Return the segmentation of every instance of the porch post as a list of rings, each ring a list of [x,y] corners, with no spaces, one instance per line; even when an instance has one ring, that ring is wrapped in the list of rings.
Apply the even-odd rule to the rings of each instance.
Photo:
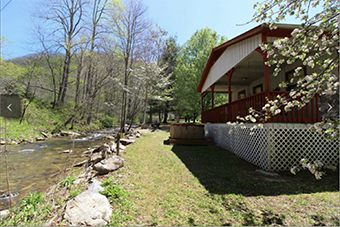
[[[212,102],[211,105],[212,103],[212,108],[214,108],[214,94],[215,82],[214,84],[210,86],[211,91],[212,95]]]
[[[266,92],[270,91],[269,78],[269,67],[266,63],[268,59],[267,54],[262,52],[261,50],[263,58],[264,74],[264,84],[265,90]],[[267,38],[266,34],[262,33],[262,43],[266,43],[267,42]]]
[[[201,112],[203,112],[203,103],[204,93],[205,92],[201,93]]]
[[[229,103],[233,102],[232,101],[231,90],[231,79],[234,69],[233,67],[232,69],[225,74],[227,76],[228,82],[228,95]]]

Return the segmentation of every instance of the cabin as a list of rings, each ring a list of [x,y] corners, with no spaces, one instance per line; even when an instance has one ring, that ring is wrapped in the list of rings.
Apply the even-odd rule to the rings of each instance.
[[[274,68],[264,64],[267,60],[267,54],[263,53],[260,47],[261,43],[271,43],[279,38],[290,37],[291,32],[300,25],[278,24],[277,29],[271,30],[267,24],[262,24],[214,48],[211,53],[200,81],[197,92],[201,93],[202,103],[201,122],[205,124],[206,135],[218,145],[230,151],[250,162],[268,171],[277,171],[288,170],[299,163],[301,159],[305,158],[312,162],[318,160],[328,164],[337,165],[339,158],[339,146],[337,141],[327,141],[320,133],[312,132],[310,128],[311,124],[321,121],[321,115],[319,109],[319,104],[322,97],[315,96],[312,101],[300,110],[296,108],[286,113],[282,110],[280,114],[269,119],[262,128],[256,128],[250,136],[251,129],[255,124],[246,124],[245,128],[231,126],[228,122],[237,122],[237,116],[243,117],[249,114],[249,107],[260,111],[265,104],[267,99],[274,100],[277,95],[286,95],[290,88],[282,88],[278,85],[283,81],[290,81],[296,68],[303,65],[298,62],[284,65],[277,77],[272,76]],[[218,106],[214,106],[214,96],[217,92],[228,94],[228,103]],[[204,109],[203,102],[207,97],[210,99],[211,105],[209,109]],[[303,73],[307,75],[318,68],[303,67]],[[207,96],[209,92],[211,96]]]

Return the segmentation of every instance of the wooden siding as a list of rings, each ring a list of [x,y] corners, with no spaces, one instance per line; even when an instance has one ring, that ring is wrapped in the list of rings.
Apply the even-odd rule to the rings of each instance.
[[[226,73],[232,68],[236,66],[239,63],[247,56],[255,50],[261,43],[261,35],[257,35],[252,37],[227,48],[224,52],[214,64],[211,68],[206,79],[204,84],[202,88],[202,92],[210,88],[210,86],[220,79]]]

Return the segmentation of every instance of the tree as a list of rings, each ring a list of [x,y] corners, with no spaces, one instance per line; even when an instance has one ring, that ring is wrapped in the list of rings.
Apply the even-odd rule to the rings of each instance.
[[[278,96],[276,100],[270,102],[264,106],[262,112],[258,113],[251,109],[251,114],[242,120],[251,120],[255,122],[258,116],[264,115],[268,117],[279,114],[282,106],[286,112],[291,110],[293,107],[302,108],[316,95],[322,96],[323,100],[320,108],[325,110],[322,114],[322,121],[313,125],[311,129],[323,133],[326,139],[335,140],[339,140],[339,18],[340,12],[339,1],[329,0],[312,1],[308,0],[285,1],[277,0],[268,0],[254,5],[257,10],[252,19],[257,22],[268,22],[271,29],[275,29],[275,23],[283,21],[286,17],[293,16],[297,19],[301,19],[301,27],[294,29],[290,38],[284,38],[276,40],[273,44],[265,44],[261,46],[262,50],[266,52],[269,59],[266,64],[275,66],[274,76],[278,75],[283,64],[292,64],[300,61],[303,65],[312,69],[319,69],[308,75],[299,76],[304,67],[296,67],[293,77],[290,81],[282,83],[280,87],[286,87],[291,84],[296,84],[296,87],[289,92],[289,96]],[[318,163],[310,164],[303,160],[303,167],[308,167],[318,180],[322,174],[319,170],[323,164]]]
[[[67,89],[69,77],[71,63],[71,59],[73,55],[74,51],[74,46],[77,45],[74,41],[76,37],[83,28],[82,19],[83,21],[84,6],[88,3],[84,0],[53,0],[49,1],[45,1],[41,3],[41,9],[37,12],[37,17],[41,19],[46,22],[43,29],[48,32],[47,36],[51,39],[47,41],[51,43],[54,38],[54,42],[57,42],[58,46],[63,48],[65,51],[63,69],[62,79],[59,86],[59,91],[57,101],[57,105],[61,106],[64,105]]]
[[[122,99],[121,118],[121,127],[120,131],[125,132],[126,117],[128,96],[129,82],[135,59],[136,49],[138,45],[142,42],[142,33],[150,27],[150,22],[144,18],[147,9],[141,1],[136,1],[130,0],[126,2],[125,7],[116,6],[114,7],[121,12],[116,15],[110,16],[110,22],[112,26],[112,31],[119,53],[124,60],[124,76],[122,85],[123,85]]]
[[[92,7],[89,11],[92,9],[91,20],[90,27],[88,28],[89,32],[89,46],[90,44],[88,55],[88,61],[85,80],[86,82],[86,87],[85,92],[84,101],[88,103],[87,107],[87,123],[90,124],[92,116],[94,101],[99,90],[98,88],[103,85],[97,83],[103,83],[108,76],[107,73],[105,78],[100,78],[100,74],[98,72],[97,67],[100,59],[96,58],[99,57],[97,53],[100,48],[96,40],[99,39],[101,34],[107,32],[107,28],[104,26],[105,22],[103,22],[103,17],[105,16],[106,10],[108,7],[108,0],[94,0]],[[116,12],[109,12],[113,14]]]
[[[289,111],[294,107],[303,108],[315,95],[319,95],[329,101],[323,102],[322,107],[330,111],[324,111],[322,118],[322,122],[314,124],[313,129],[323,133],[327,139],[339,139],[339,71],[337,72],[339,64],[339,23],[338,18],[340,14],[338,1],[328,0],[319,1],[301,0],[289,2],[276,1],[266,1],[260,5],[258,3],[253,6],[258,9],[254,16],[254,20],[258,22],[267,21],[271,24],[271,29],[275,29],[275,23],[283,20],[288,16],[294,16],[300,19],[302,23],[300,28],[295,28],[291,34],[291,38],[285,38],[276,40],[273,44],[263,44],[262,49],[267,52],[269,59],[266,63],[270,66],[275,65],[274,76],[278,75],[283,64],[292,64],[299,61],[305,66],[315,69],[319,69],[320,72],[314,72],[303,77],[299,76],[304,67],[298,67],[295,71],[292,81],[284,82],[279,86],[286,87],[290,84],[296,84],[296,87],[290,91],[288,98],[279,96],[277,100],[269,103],[263,110],[264,112],[272,115],[279,114],[279,107],[283,106],[285,111]],[[309,15],[312,8],[319,11],[313,15]],[[333,106],[330,109],[328,105]]]
[[[167,88],[167,93],[163,96],[165,96],[164,107],[164,116],[163,123],[167,123],[168,114],[171,109],[170,110],[170,105],[173,98],[173,89],[172,89],[174,81],[175,81],[174,70],[176,66],[176,61],[177,55],[180,49],[181,48],[177,45],[175,37],[171,37],[166,41],[166,45],[163,51],[161,58],[160,66],[165,68],[164,69],[162,73],[164,74],[164,75],[169,77],[169,84]]]
[[[195,32],[193,36],[186,42],[177,56],[175,72],[174,97],[174,103],[178,118],[183,114],[191,115],[195,121],[201,110],[201,98],[200,94],[196,92],[198,85],[211,51],[214,47],[226,41],[226,37],[217,35],[217,33],[208,28],[204,28]]]
[[[164,37],[166,36],[166,32],[165,32],[156,26],[150,26],[148,30],[143,33],[143,39],[137,50],[139,59],[141,64],[139,72],[139,76],[142,81],[141,85],[144,93],[143,119],[142,124],[145,124],[146,118],[146,111],[148,103],[150,107],[150,121],[152,121],[152,103],[151,99],[156,99],[160,101],[164,99],[164,93],[166,93],[166,88],[169,82],[169,76],[162,73],[164,68],[160,66],[162,52],[165,45]]]

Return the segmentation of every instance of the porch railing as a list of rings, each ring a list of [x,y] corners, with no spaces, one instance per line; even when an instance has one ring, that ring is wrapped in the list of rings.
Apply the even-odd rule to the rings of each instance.
[[[271,91],[267,92],[263,92],[238,100],[213,108],[208,110],[202,111],[201,119],[202,123],[220,123],[233,122],[237,121],[237,116],[244,117],[249,114],[249,108],[251,107],[257,111],[261,111],[263,107],[267,102],[266,97],[270,100],[274,100],[277,95],[288,95],[287,92]],[[286,113],[282,106],[280,114],[272,117],[267,122],[281,122],[312,123],[321,121],[319,110],[319,96],[315,96],[312,100],[299,110],[297,107],[292,108],[292,110]]]

